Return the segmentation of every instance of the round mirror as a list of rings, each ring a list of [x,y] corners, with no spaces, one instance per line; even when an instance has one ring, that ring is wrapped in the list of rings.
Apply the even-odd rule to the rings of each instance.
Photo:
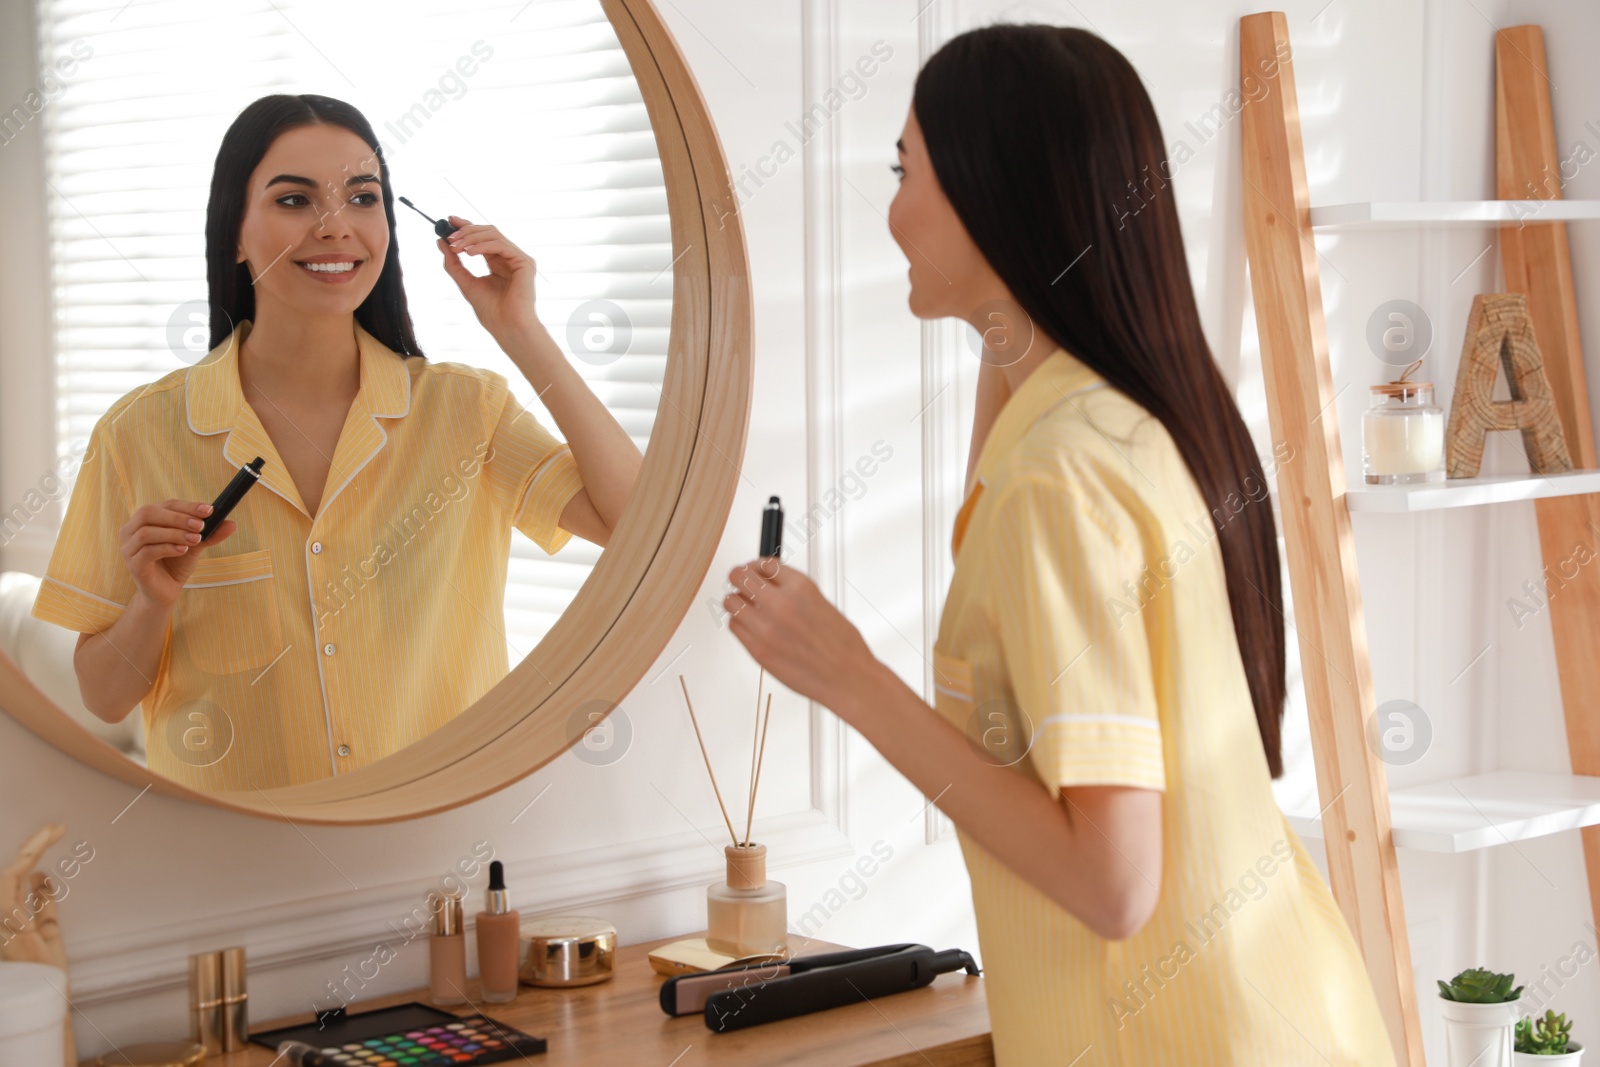
[[[274,91],[324,93],[356,106],[378,138],[395,196],[391,233],[422,358],[400,358],[399,333],[356,327],[361,389],[327,448],[263,408],[249,372],[254,321],[219,321],[214,305],[173,295],[206,289],[206,261],[136,248],[126,289],[70,261],[56,271],[58,454],[90,465],[115,449],[87,445],[115,402],[160,380],[188,388],[187,431],[223,433],[234,468],[264,451],[286,463],[252,487],[237,515],[256,497],[305,517],[358,515],[382,546],[317,576],[338,535],[306,536],[306,566],[243,540],[210,542],[180,594],[162,655],[238,681],[227,700],[183,699],[147,721],[142,753],[118,749],[56,703],[0,648],[0,705],[30,729],[88,765],[141,787],[272,818],[338,824],[390,821],[443,810],[494,792],[548,763],[605,718],[666,646],[705,575],[731,506],[749,417],[751,301],[743,237],[721,146],[682,55],[649,0],[529,1],[501,32],[467,42],[435,78],[386,55]],[[492,226],[537,264],[537,315],[574,375],[559,382],[597,401],[589,416],[630,439],[644,460],[609,529],[569,505],[585,495],[578,468],[604,472],[595,436],[562,442],[558,415],[574,409],[543,403],[527,352],[501,352],[460,287],[486,275],[487,251],[466,277],[446,274],[430,220],[449,215]],[[358,477],[390,443],[419,388],[419,364],[485,391],[492,370],[511,394],[477,433],[491,448],[463,456],[459,476],[436,466],[448,445],[420,451],[373,485]],[[367,693],[396,689],[365,713],[417,735],[367,760],[334,735],[338,627],[361,621],[357,642],[390,642],[405,655],[366,682]],[[128,105],[126,78],[156,61],[131,47],[125,56],[105,46],[83,62],[75,123],[111,124]],[[284,762],[270,724],[297,715],[326,728],[327,770],[256,780],[247,768]],[[507,527],[469,543],[447,512],[474,493],[500,496]],[[255,595],[283,577],[311,588],[298,654],[280,602]],[[83,192],[84,236],[127,227],[127,198]],[[477,700],[463,709],[410,698],[475,662]],[[463,559],[503,534],[512,543],[485,568],[505,589],[463,590]],[[108,332],[104,308],[145,304],[170,312],[165,323]],[[343,283],[291,253],[292,284],[332,293]],[[266,188],[279,169],[269,153],[245,191],[283,206],[289,187]],[[326,461],[327,481],[296,476],[295,436]],[[261,323],[273,322],[262,266],[244,250]],[[161,336],[176,372],[127,354]],[[238,29],[218,16],[212,55],[226,55]],[[62,159],[74,143],[57,128],[50,166],[91,168]],[[205,228],[206,212],[187,205],[170,225]],[[74,225],[57,222],[51,243],[70,252]],[[499,458],[502,486],[470,484]],[[165,182],[192,187],[196,175],[177,166]],[[73,498],[64,532],[85,541],[89,524],[72,524]],[[297,696],[316,697],[314,715],[291,711]],[[354,185],[344,194],[355,215],[363,201]],[[193,138],[199,124],[175,121],[178,134]],[[202,382],[229,384],[204,401]],[[45,398],[8,397],[3,403],[40,405]],[[441,582],[455,608],[440,615]],[[361,674],[339,680],[359,691]]]

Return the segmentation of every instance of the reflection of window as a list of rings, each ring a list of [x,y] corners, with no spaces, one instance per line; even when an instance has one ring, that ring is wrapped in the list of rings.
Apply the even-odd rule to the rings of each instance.
[[[538,262],[539,317],[642,451],[653,427],[666,356],[672,295],[671,238],[662,172],[648,115],[627,60],[597,0],[532,0],[525,6],[487,0],[404,0],[375,8],[313,0],[169,0],[160,4],[107,0],[39,0],[41,64],[84,53],[67,93],[43,111],[57,388],[57,455],[76,459],[93,425],[116,398],[187,364],[168,344],[168,320],[187,301],[205,301],[204,224],[212,164],[225,129],[249,102],[268,93],[316,93],[344,99],[363,111],[384,148],[396,191],[436,217],[451,213],[495,224]],[[503,373],[520,402],[561,436],[530,385],[484,331],[445,274],[427,222],[397,203],[397,237],[417,339],[430,360],[464,362]],[[512,663],[536,645],[585,580],[601,549],[577,537],[552,558],[515,530],[505,608]]]

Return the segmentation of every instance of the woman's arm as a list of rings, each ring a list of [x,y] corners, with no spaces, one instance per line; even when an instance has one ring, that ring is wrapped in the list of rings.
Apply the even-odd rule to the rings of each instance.
[[[734,590],[723,598],[730,631],[775,680],[833,710],[855,729],[978,844],[1101,937],[1118,940],[1135,934],[1148,920],[1158,900],[1162,873],[1161,792],[1126,786],[1070,786],[1053,792],[1021,768],[998,766],[873,655],[860,633],[803,572],[766,557],[731,569],[728,579]]]
[[[436,242],[444,255],[444,267],[472,306],[479,321],[514,362],[550,412],[572,452],[584,486],[564,508],[559,526],[604,547],[632,495],[643,457],[625,431],[575,371],[535,313],[535,261],[491,225],[474,225],[454,214],[449,219],[457,228],[449,238]],[[482,255],[491,274],[474,277],[459,260],[459,254]]]
[[[222,521],[205,541],[199,541],[204,520],[213,507],[207,502],[170,499],[163,504],[139,506],[119,531],[119,550],[136,588],[120,617],[106,630],[93,634],[81,633],[74,652],[74,666],[84,707],[107,723],[119,723],[150,691],[157,675],[175,603],[204,552],[232,536],[239,526],[232,518]]]
[[[137,591],[119,619],[107,630],[92,634],[81,633],[74,653],[74,665],[84,706],[95,716],[109,723],[120,723],[152,688],[158,671],[172,609],[160,605]]]
[[[867,685],[857,685],[828,704],[984,849],[1102,937],[1116,941],[1138,933],[1155,909],[1162,875],[1161,795],[1158,791],[1122,786],[1062,786],[1056,799],[1026,772],[996,765],[979,754],[963,734],[927,704],[884,664],[877,660]]]
[[[602,546],[616,526],[632,494],[643,458],[631,439],[572,366],[543,325],[536,322],[531,326],[506,332],[496,340],[537,392],[572,450],[584,487],[562,513],[561,526]],[[589,529],[595,519],[604,524],[603,531]]]

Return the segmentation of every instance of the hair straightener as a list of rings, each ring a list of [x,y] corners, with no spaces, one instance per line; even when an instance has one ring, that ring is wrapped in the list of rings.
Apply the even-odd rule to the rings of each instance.
[[[703,1010],[707,1028],[721,1033],[919,988],[930,984],[936,975],[962,969],[973,976],[982,973],[969,953],[955,948],[938,952],[922,944],[902,943],[802,957],[794,957],[672,977],[660,987],[660,1006],[668,1015],[684,1015]]]

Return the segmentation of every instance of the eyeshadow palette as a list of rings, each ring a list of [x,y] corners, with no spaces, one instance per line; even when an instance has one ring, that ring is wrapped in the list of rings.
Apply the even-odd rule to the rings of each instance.
[[[299,1040],[320,1050],[332,1063],[347,1067],[422,1067],[426,1065],[465,1065],[492,1064],[546,1051],[546,1041],[479,1014],[459,1016],[416,1002],[354,1015],[337,1014],[319,1024],[284,1028],[251,1036],[251,1041],[275,1049],[284,1040]]]

